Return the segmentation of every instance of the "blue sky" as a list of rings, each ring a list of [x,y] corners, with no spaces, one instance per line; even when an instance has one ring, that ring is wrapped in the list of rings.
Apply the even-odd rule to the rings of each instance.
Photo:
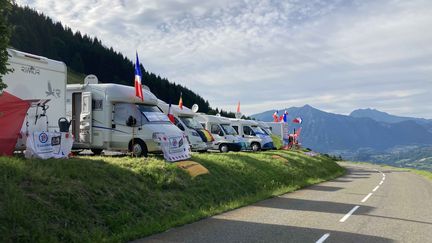
[[[225,0],[211,1],[189,0],[174,1],[152,0],[122,0],[118,1],[98,0],[87,1],[17,0],[18,4],[27,5],[80,32],[95,36],[133,60],[136,49],[146,69],[190,88],[209,100],[212,106],[234,111],[240,99],[242,112],[248,115],[271,109],[279,109],[307,104],[331,112],[346,114],[357,108],[373,108],[399,115],[432,118],[432,0],[399,1],[395,0],[370,1],[366,0],[343,1],[339,0],[316,1],[271,1],[263,0],[231,1]]]

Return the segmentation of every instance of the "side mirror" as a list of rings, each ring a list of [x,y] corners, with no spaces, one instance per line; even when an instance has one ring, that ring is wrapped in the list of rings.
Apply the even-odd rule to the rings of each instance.
[[[131,127],[136,125],[137,121],[135,120],[137,119],[132,116],[129,116],[126,122],[127,127],[128,126],[132,126]]]
[[[218,135],[220,136],[224,136],[223,132],[221,131],[220,130]]]

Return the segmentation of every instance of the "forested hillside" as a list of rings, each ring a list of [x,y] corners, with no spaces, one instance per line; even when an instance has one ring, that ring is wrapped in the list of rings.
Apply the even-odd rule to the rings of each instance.
[[[95,74],[101,82],[108,82],[129,85],[133,85],[134,73],[133,62],[112,48],[105,47],[97,37],[92,38],[85,34],[78,32],[74,33],[71,29],[32,9],[15,5],[12,9],[9,22],[12,26],[12,36],[9,45],[16,49],[57,60],[60,60],[66,63],[68,67],[77,73],[90,74]],[[143,83],[148,86],[157,97],[167,102],[177,103],[181,92],[182,92],[184,105],[190,107],[195,103],[199,105],[201,112],[216,114],[216,110],[212,110],[208,102],[199,95],[185,87],[168,81],[168,80],[146,70],[141,65],[143,77]],[[234,115],[225,113],[221,115]]]

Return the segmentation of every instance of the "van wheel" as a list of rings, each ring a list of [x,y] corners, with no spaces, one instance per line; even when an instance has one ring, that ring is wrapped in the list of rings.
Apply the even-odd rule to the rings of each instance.
[[[92,153],[95,155],[101,155],[101,154],[103,150],[104,149],[91,149]]]
[[[140,157],[142,156],[147,157],[148,153],[147,148],[145,144],[142,140],[137,139],[135,140],[130,142],[129,147],[129,153],[130,151],[133,155],[134,156]]]
[[[261,148],[259,144],[257,143],[252,143],[251,148],[253,149],[251,150],[255,152],[260,150]]]
[[[221,144],[219,148],[220,152],[225,153],[229,151],[228,146],[225,144]]]

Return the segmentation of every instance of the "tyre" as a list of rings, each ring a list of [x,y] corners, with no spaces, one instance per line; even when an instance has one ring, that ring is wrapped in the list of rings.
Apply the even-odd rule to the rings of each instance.
[[[134,156],[140,157],[142,156],[147,157],[148,153],[147,148],[145,144],[142,140],[137,139],[135,140],[130,142],[129,149],[129,153],[130,151],[133,155]]]
[[[252,143],[251,147],[252,151],[254,151],[255,152],[260,150],[261,148],[259,144],[257,143]]]
[[[221,144],[219,148],[220,152],[225,153],[229,151],[229,149],[227,145],[225,144]]]
[[[92,153],[95,155],[101,155],[101,154],[103,150],[104,149],[91,149]]]

